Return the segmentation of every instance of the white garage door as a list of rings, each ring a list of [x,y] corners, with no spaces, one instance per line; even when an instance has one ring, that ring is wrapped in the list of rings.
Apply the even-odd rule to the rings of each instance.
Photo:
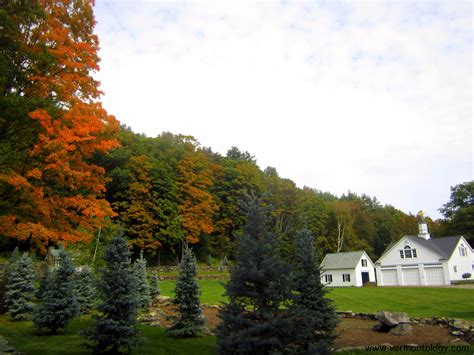
[[[413,268],[409,269],[402,269],[403,281],[403,285],[410,286],[421,285],[420,277],[418,268]]]
[[[425,276],[427,285],[444,285],[445,283],[444,276],[444,272],[442,267],[435,267],[433,268],[425,268]]]
[[[395,270],[381,270],[382,280],[383,287],[384,286],[397,286],[398,284],[397,275],[397,271]]]

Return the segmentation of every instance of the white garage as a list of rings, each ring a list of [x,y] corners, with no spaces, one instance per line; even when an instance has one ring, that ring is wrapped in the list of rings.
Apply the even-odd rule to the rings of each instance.
[[[424,271],[425,273],[426,284],[429,285],[442,285],[446,284],[444,276],[444,272],[443,267],[425,267]]]
[[[379,284],[382,284],[385,286],[398,286],[397,271],[396,269],[391,269],[383,270],[382,268],[381,275],[382,279],[382,283],[379,280]]]
[[[407,268],[402,267],[402,274],[403,280],[400,284],[408,286],[416,286],[421,285],[420,275],[418,267]]]
[[[418,213],[419,231],[418,236],[404,236],[399,240],[390,244],[375,264],[378,286],[415,286],[448,285],[452,282],[463,280],[463,275],[471,274],[470,279],[474,279],[474,251],[463,236],[455,236],[431,238],[422,214]]]

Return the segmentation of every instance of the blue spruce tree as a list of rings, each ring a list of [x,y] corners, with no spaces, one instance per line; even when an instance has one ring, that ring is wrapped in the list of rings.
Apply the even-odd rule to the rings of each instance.
[[[7,313],[11,316],[13,320],[20,321],[29,319],[33,308],[33,301],[35,294],[35,281],[36,277],[33,260],[26,253],[19,257],[14,251],[14,257],[12,257],[12,263],[8,266],[7,273],[7,280],[5,296],[5,302],[7,309]]]
[[[183,258],[180,265],[179,277],[176,283],[175,294],[173,301],[177,314],[174,320],[174,324],[166,330],[171,336],[178,337],[191,337],[196,335],[201,331],[205,321],[202,315],[202,311],[199,299],[200,292],[196,279],[197,272],[196,259],[191,249],[186,247]]]
[[[80,309],[80,314],[85,314],[89,313],[92,309],[94,305],[95,297],[95,284],[93,275],[92,270],[88,267],[83,267],[80,271],[76,273],[76,291],[77,299]]]
[[[292,294],[291,285],[289,277],[290,271],[289,267],[282,259],[278,253],[278,244],[274,233],[270,232],[266,211],[254,201],[247,216],[247,221],[243,229],[244,235],[238,239],[236,260],[234,266],[231,270],[230,280],[225,287],[229,302],[223,306],[218,316],[222,319],[216,330],[218,350],[219,354],[259,354],[284,353],[291,341],[292,321],[290,314],[286,311],[290,303]]]
[[[57,330],[63,328],[65,329],[73,318],[79,314],[79,307],[76,296],[76,291],[74,275],[75,275],[75,269],[67,251],[61,248],[58,254],[58,266],[53,270],[46,273],[43,279],[38,294],[39,302],[34,310],[32,319],[34,324],[39,330],[44,331],[50,334],[56,334]]]
[[[137,286],[136,284],[139,307],[142,309],[146,309],[150,306],[151,300],[150,291],[150,287],[148,281],[147,274],[146,261],[143,255],[143,249],[140,253],[140,257],[136,260],[133,266],[134,273],[136,278]]]
[[[339,322],[334,306],[331,300],[326,297],[327,291],[321,282],[321,272],[318,260],[318,256],[313,236],[309,230],[305,228],[296,233],[293,263],[293,267],[294,299],[290,311],[294,313],[296,321],[294,325],[295,333],[292,344],[294,352],[317,354],[331,354],[331,346],[336,336],[335,330]]]
[[[153,303],[160,294],[159,279],[159,278],[156,272],[152,272],[149,282],[150,286],[150,294],[151,302]]]
[[[136,279],[133,272],[130,258],[131,254],[128,248],[128,244],[121,232],[113,238],[106,249],[104,257],[105,265],[101,272],[101,276],[98,286],[98,292],[102,301],[98,307],[99,315],[94,316],[95,326],[82,333],[90,342],[83,345],[92,350],[95,354],[104,353],[116,354],[124,352],[130,352],[132,347],[136,346],[139,340],[139,336],[136,327],[136,321],[139,304],[136,289]]]

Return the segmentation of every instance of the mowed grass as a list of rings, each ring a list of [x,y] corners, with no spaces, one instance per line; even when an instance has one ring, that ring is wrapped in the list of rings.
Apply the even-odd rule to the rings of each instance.
[[[90,351],[81,347],[81,345],[86,340],[79,335],[80,331],[92,325],[92,321],[87,317],[76,318],[70,325],[65,333],[61,333],[53,336],[44,336],[38,335],[33,327],[31,322],[10,322],[7,316],[2,315],[0,318],[0,335],[4,336],[17,350],[26,354],[42,354],[46,355],[55,354],[90,354]],[[201,354],[205,355],[210,354],[216,354],[216,338],[212,336],[202,336],[194,338],[184,339],[176,339],[167,336],[162,328],[154,327],[143,325],[139,325],[139,329],[145,340],[144,344],[134,349],[133,354]]]
[[[474,289],[464,289],[451,287],[447,288],[407,287],[378,287],[360,288],[352,287],[350,288],[338,288],[330,289],[329,297],[335,301],[337,310],[369,313],[373,313],[382,310],[405,312],[414,317],[433,317],[433,316],[474,320]],[[201,303],[219,305],[225,299],[223,295],[225,291],[221,280],[198,280],[201,290]],[[175,281],[161,281],[162,295],[173,296]]]

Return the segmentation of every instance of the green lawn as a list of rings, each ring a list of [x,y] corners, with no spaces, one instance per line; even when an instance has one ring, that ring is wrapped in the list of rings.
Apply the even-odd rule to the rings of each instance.
[[[41,336],[36,334],[31,322],[12,322],[8,321],[8,317],[4,315],[0,317],[0,334],[9,340],[9,343],[15,346],[16,350],[28,354],[66,354],[70,355],[77,354],[91,354],[88,350],[81,348],[80,344],[84,342],[84,339],[78,335],[79,331],[91,325],[91,320],[83,317],[74,320],[65,334],[61,334],[53,336]],[[146,339],[144,344],[134,351],[135,354],[201,354],[216,354],[216,337],[208,336],[186,339],[175,339],[167,336],[162,328],[140,325],[139,327],[142,334]]]
[[[338,310],[351,310],[355,312],[375,312],[381,309],[406,312],[410,315],[427,317],[434,316],[456,317],[474,320],[474,310],[471,303],[474,298],[474,289],[440,288],[375,288],[342,288],[332,289],[329,294],[330,298],[334,299]],[[31,322],[10,322],[4,314],[0,319],[0,335],[6,337],[17,350],[29,354],[87,354],[88,352],[79,346],[84,340],[78,335],[78,331],[91,325],[91,320],[85,316],[74,320],[66,333],[55,336],[40,336],[36,334]],[[146,340],[145,344],[137,348],[134,354],[215,354],[216,337],[206,336],[189,339],[175,339],[167,337],[162,328],[140,325],[140,329]],[[224,288],[219,280],[199,280],[202,292],[202,303],[219,304],[223,298]],[[175,281],[164,281],[160,283],[162,294],[171,296]],[[386,354],[390,352],[373,352]]]
[[[374,313],[380,310],[385,310],[405,312],[414,317],[429,317],[436,316],[452,318],[461,318],[474,320],[474,308],[471,303],[474,298],[474,289],[444,288],[384,287],[358,288],[335,288],[330,290],[329,297],[333,299],[338,310],[343,311]],[[219,305],[223,299],[224,288],[221,281],[215,280],[198,280],[202,292],[201,299],[203,303]],[[163,295],[172,296],[172,291],[174,287],[174,281],[164,281],[160,284]]]

